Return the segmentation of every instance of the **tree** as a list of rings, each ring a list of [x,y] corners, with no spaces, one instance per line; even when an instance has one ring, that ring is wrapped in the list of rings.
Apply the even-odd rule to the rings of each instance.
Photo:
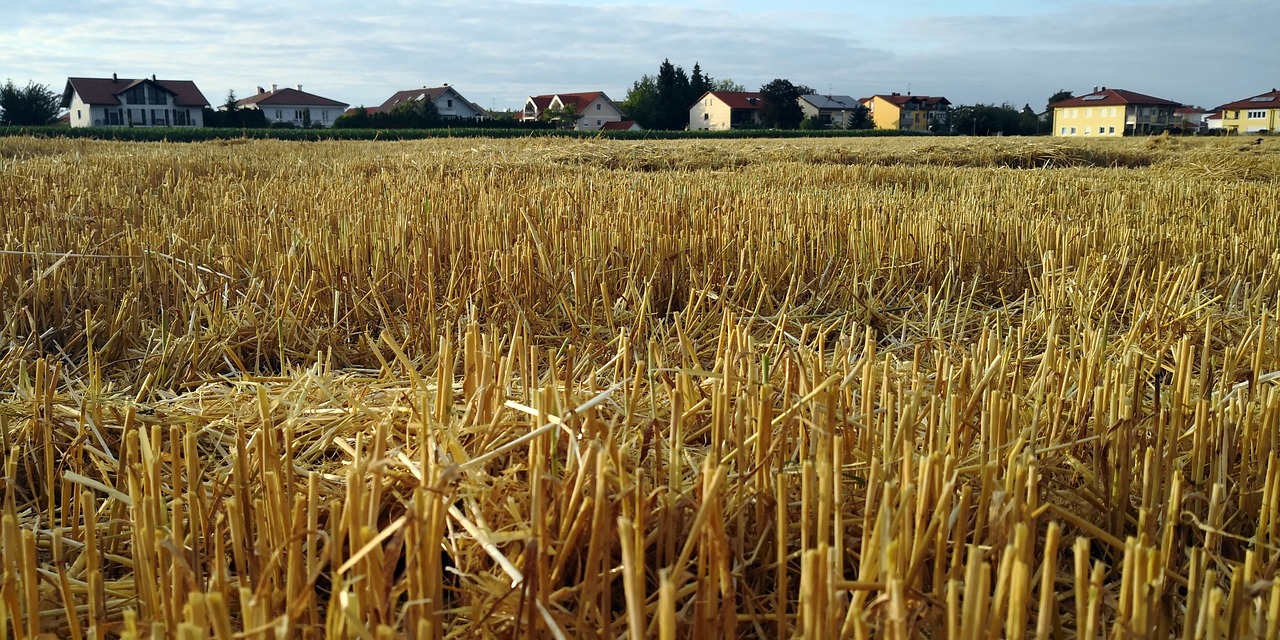
[[[690,81],[683,68],[673,65],[668,59],[664,59],[656,79],[656,85],[658,93],[657,110],[654,128],[670,130],[684,129],[687,125],[690,105],[696,100],[696,96],[691,96],[691,86]]]
[[[635,82],[624,100],[620,105],[629,118],[635,121],[644,129],[656,129],[659,106],[659,95],[656,80],[653,76],[647,74]]]
[[[713,81],[712,90],[716,91],[733,92],[745,92],[746,90],[745,86],[735,82],[731,79],[726,78],[717,81]]]
[[[764,126],[779,129],[796,129],[801,123],[804,116],[803,111],[798,102],[799,96],[814,94],[814,90],[802,85],[795,85],[785,79],[776,79],[760,87],[762,102],[760,109],[761,122]]]
[[[872,129],[874,125],[870,117],[870,110],[864,105],[860,103],[851,110],[848,118],[847,129]]]
[[[25,88],[20,88],[10,79],[0,90],[0,125],[17,126],[40,126],[50,124],[56,120],[61,104],[61,98],[46,86],[31,81]]]
[[[1052,104],[1061,101],[1073,98],[1074,97],[1073,92],[1063,89],[1056,92],[1048,98],[1047,104]]]
[[[958,106],[952,113],[953,132],[963,135],[989,136],[994,135],[1018,135],[1021,131],[1023,118],[1019,111],[1007,103],[999,106],[984,104]]]
[[[572,129],[582,116],[573,105],[562,105],[558,107],[549,107],[545,109],[539,114],[538,119],[541,121],[552,124],[557,128],[564,129]]]
[[[1021,135],[1040,135],[1042,127],[1038,114],[1030,107],[1029,103],[1026,103],[1021,113],[1020,131]]]
[[[695,62],[690,79],[690,94],[694,102],[708,91],[714,88],[714,80],[708,75],[704,74],[700,67],[699,63]]]

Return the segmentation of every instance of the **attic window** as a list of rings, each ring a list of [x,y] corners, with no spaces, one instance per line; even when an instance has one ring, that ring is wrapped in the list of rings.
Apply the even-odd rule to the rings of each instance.
[[[1081,100],[1090,101],[1104,100],[1107,96],[1098,94],[1091,95],[1085,96]]]

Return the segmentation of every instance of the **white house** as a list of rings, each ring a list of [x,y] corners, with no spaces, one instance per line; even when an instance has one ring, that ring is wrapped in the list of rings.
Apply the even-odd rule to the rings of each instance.
[[[274,83],[269,92],[259,86],[255,95],[237,101],[236,105],[240,108],[261,110],[269,124],[288,123],[298,127],[307,127],[318,125],[326,128],[331,127],[335,119],[343,114],[348,104],[302,91],[302,84],[295,87],[279,89]]]
[[[689,130],[725,130],[747,126],[755,126],[760,124],[759,110],[763,102],[761,94],[757,92],[708,91],[701,96],[695,104],[690,107]]]
[[[203,108],[209,106],[208,101],[191,80],[158,80],[154,77],[141,79],[125,79],[113,74],[112,78],[68,78],[63,94],[61,106],[68,111],[69,124],[73,127],[108,126],[149,127],[203,127]]]
[[[798,102],[801,107],[805,117],[814,118],[825,127],[838,128],[843,129],[848,127],[849,121],[855,110],[862,106],[860,102],[850,96],[844,95],[824,95],[811,94],[798,97]]]
[[[573,128],[580,131],[597,131],[605,128],[608,123],[622,122],[627,118],[619,107],[603,92],[582,92],[550,94],[529,97],[520,117],[522,121],[538,120],[544,112],[570,109],[576,118]]]
[[[483,120],[488,118],[487,111],[466,99],[453,87],[446,83],[439,87],[424,87],[417,89],[398,91],[377,107],[367,109],[369,113],[390,112],[398,105],[410,101],[430,101],[435,105],[437,112],[442,119],[473,120]]]

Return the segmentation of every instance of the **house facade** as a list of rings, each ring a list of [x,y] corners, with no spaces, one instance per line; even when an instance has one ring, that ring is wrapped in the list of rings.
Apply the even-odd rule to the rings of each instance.
[[[1062,137],[1085,136],[1095,137],[1100,136],[1109,137],[1158,134],[1176,127],[1179,121],[1174,114],[1181,104],[1168,100],[1121,89],[1108,89],[1104,87],[1089,94],[1060,101],[1048,105],[1053,112],[1053,124],[1052,135]]]
[[[1280,131],[1280,92],[1273,88],[1270,92],[1229,103],[1218,108],[1222,115],[1222,128],[1229,133],[1242,133],[1246,134],[1263,133],[1275,133]]]
[[[134,127],[203,127],[203,109],[210,104],[194,83],[188,80],[159,80],[155,78],[133,79],[120,78],[114,74],[111,78],[68,78],[62,97],[61,107],[68,110],[69,126],[76,127],[111,126]]]
[[[441,86],[398,91],[377,107],[367,109],[369,113],[390,112],[399,104],[414,101],[429,101],[433,103],[439,116],[446,120],[466,120],[475,121],[484,120],[489,117],[485,110],[468,100],[453,87],[446,83]]]
[[[255,95],[236,101],[236,107],[261,110],[269,124],[290,124],[297,127],[310,127],[318,125],[327,128],[331,127],[335,119],[343,114],[348,104],[302,91],[302,86],[279,89],[274,83],[269,91],[259,86]]]
[[[806,118],[813,118],[824,127],[844,129],[848,127],[850,119],[856,109],[862,107],[861,103],[850,96],[836,95],[821,95],[812,94],[801,96],[798,100]]]
[[[896,92],[888,94],[879,94],[859,100],[869,111],[869,116],[876,129],[928,132],[934,124],[945,126],[949,121],[951,103],[945,97],[902,94]]]
[[[707,91],[690,108],[689,130],[726,130],[760,125],[759,111],[763,101],[761,94],[756,92]]]
[[[528,97],[519,119],[525,121],[540,120],[546,112],[571,114],[574,119],[572,129],[582,131],[599,131],[610,123],[620,122],[627,119],[621,109],[603,92],[581,92],[550,94]]]

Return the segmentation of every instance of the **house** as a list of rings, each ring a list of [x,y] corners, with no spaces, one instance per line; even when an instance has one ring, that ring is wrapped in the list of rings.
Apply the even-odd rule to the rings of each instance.
[[[894,92],[887,95],[879,94],[863,98],[859,100],[869,111],[870,118],[876,128],[881,129],[928,132],[934,124],[945,126],[949,121],[950,107],[951,103],[944,97],[911,95]]]
[[[762,94],[755,92],[707,91],[690,108],[689,130],[726,130],[760,125],[759,111],[763,102]]]
[[[812,94],[800,96],[798,100],[806,118],[814,118],[824,127],[844,129],[848,127],[850,119],[855,110],[862,106],[860,102],[849,96],[839,95],[821,95]]]
[[[520,118],[523,122],[542,119],[544,113],[571,115],[574,119],[573,129],[581,131],[600,131],[607,123],[624,121],[626,117],[619,107],[603,92],[583,92],[579,93],[563,93],[532,96],[527,99]],[[556,119],[562,116],[548,114],[549,118]]]
[[[139,79],[120,78],[114,73],[111,78],[69,77],[63,93],[61,107],[68,110],[70,127],[108,126],[151,127],[203,127],[203,109],[210,104],[194,83],[189,80],[159,80],[155,77]]]
[[[1182,106],[1174,110],[1173,115],[1173,128],[1182,133],[1189,133],[1193,134],[1202,132],[1206,127],[1205,118],[1210,114],[1199,107],[1191,106]]]
[[[1160,133],[1178,126],[1174,113],[1182,104],[1168,100],[1121,89],[1096,88],[1092,93],[1048,104],[1054,115],[1052,134],[1056,136],[1103,136],[1148,135]]]
[[[236,101],[236,106],[240,108],[261,110],[269,124],[287,123],[297,127],[309,127],[317,125],[327,128],[332,126],[334,120],[344,112],[349,104],[340,102],[302,91],[302,85],[298,85],[294,88],[279,89],[274,83],[269,92],[258,86],[256,95]]]
[[[1229,103],[1218,108],[1222,115],[1222,127],[1228,133],[1276,133],[1280,128],[1280,92],[1273,88],[1270,92]]]
[[[377,107],[367,109],[368,113],[390,112],[398,105],[412,101],[429,101],[433,103],[439,116],[446,120],[467,120],[476,121],[488,119],[488,113],[482,108],[466,99],[453,87],[446,83],[441,86],[398,91]]]
[[[1206,115],[1204,119],[1206,131],[1216,134],[1224,130],[1223,119],[1223,112],[1219,110]]]

